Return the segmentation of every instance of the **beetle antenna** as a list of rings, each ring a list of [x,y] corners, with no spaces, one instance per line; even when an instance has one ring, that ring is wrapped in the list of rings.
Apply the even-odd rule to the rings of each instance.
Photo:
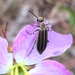
[[[44,0],[44,5],[40,15],[44,17],[44,13],[43,13],[46,8],[47,4],[47,2],[48,1]]]
[[[43,13],[45,9],[45,5],[41,12],[41,16],[43,16]]]
[[[28,11],[32,14],[37,18],[38,18],[34,13],[29,10]]]

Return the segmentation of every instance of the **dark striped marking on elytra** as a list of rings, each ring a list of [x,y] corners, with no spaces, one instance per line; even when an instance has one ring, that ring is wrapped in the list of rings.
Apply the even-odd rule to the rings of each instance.
[[[47,28],[43,28],[45,29],[39,29],[38,36],[36,44],[38,52],[41,54],[42,54],[42,53],[45,49],[47,45],[48,39],[48,33],[46,32],[48,32]]]
[[[40,27],[39,30],[38,29],[33,32],[33,35],[35,31],[38,31],[38,36],[37,39],[34,44],[31,51],[30,50],[29,56],[32,51],[35,45],[36,42],[36,47],[38,52],[41,54],[43,53],[43,52],[46,48],[48,41],[49,43],[48,38],[48,32],[49,28],[47,26],[44,22],[44,17],[38,17],[30,11],[28,12],[30,12],[36,17],[38,22],[39,22],[40,25],[38,26]],[[29,34],[30,34],[27,30],[26,32]],[[32,34],[31,33],[31,35],[32,35]]]

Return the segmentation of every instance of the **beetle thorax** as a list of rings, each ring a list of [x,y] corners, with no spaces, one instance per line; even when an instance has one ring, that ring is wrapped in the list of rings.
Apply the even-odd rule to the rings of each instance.
[[[40,28],[44,30],[46,27],[46,26],[42,21],[40,24]]]

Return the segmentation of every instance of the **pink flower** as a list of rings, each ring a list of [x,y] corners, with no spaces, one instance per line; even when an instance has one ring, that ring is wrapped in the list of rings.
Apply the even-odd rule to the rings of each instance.
[[[13,47],[13,51],[15,58],[17,62],[22,62],[20,61],[25,60],[27,65],[34,64],[35,64],[49,57],[57,56],[63,53],[71,46],[73,39],[71,35],[72,34],[60,34],[52,30],[50,31],[48,31],[48,41],[49,41],[46,48],[42,54],[40,55],[37,50],[36,47],[36,43],[35,45],[33,49],[33,51],[32,48],[34,44],[35,40],[37,40],[38,32],[37,30],[33,35],[31,35],[26,32],[32,33],[40,27],[36,27],[39,26],[39,22],[36,22],[38,23],[28,25],[23,28],[18,34],[14,42]],[[51,29],[51,25],[47,22],[45,20],[45,24],[49,24],[48,26],[50,30]],[[21,58],[19,60],[16,58]],[[31,53],[30,54],[31,49],[32,51]]]
[[[53,31],[52,29],[52,31],[48,31],[48,37],[49,43],[48,43],[46,48],[44,52],[40,55],[37,50],[36,47],[36,43],[34,47],[34,48],[30,54],[30,52],[32,48],[34,43],[37,38],[38,31],[33,34],[34,35],[29,35],[26,31],[26,30],[31,33],[33,33],[33,31],[34,31],[39,27],[37,27],[39,23],[35,23],[37,24],[32,24],[35,26],[28,25],[23,28],[19,33],[16,38],[14,42],[12,50],[13,50],[13,53],[9,53],[7,49],[8,48],[8,44],[7,40],[1,37],[0,38],[0,74],[4,74],[8,73],[12,75],[15,75],[13,74],[18,75],[19,73],[19,68],[21,68],[21,69],[23,73],[23,74],[28,75],[70,75],[69,71],[61,64],[55,61],[51,60],[43,60],[45,59],[52,56],[56,56],[62,54],[64,52],[71,46],[72,42],[72,38],[71,34],[63,35]],[[35,67],[31,69],[29,66],[34,64],[38,64],[36,65],[35,66]],[[51,25],[49,25],[48,26],[51,30]],[[15,62],[12,60],[15,59]],[[45,23],[47,23],[46,21]]]

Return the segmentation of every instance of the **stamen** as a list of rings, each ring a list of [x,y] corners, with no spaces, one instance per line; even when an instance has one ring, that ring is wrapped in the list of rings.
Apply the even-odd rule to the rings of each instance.
[[[11,71],[10,70],[10,75],[14,75],[14,71],[15,65],[14,66],[8,67]]]
[[[10,75],[14,75],[14,69],[15,68],[11,69],[11,71]]]
[[[19,69],[21,69],[24,75],[31,75],[26,71],[30,70],[30,67],[26,66],[25,67],[23,62],[19,64],[15,63],[14,66],[9,67],[11,71],[10,74],[11,75],[19,75]]]
[[[16,66],[15,71],[15,75],[19,75],[18,66]]]
[[[23,65],[22,67],[21,65],[22,70],[24,71],[25,75],[30,75],[26,70]]]

